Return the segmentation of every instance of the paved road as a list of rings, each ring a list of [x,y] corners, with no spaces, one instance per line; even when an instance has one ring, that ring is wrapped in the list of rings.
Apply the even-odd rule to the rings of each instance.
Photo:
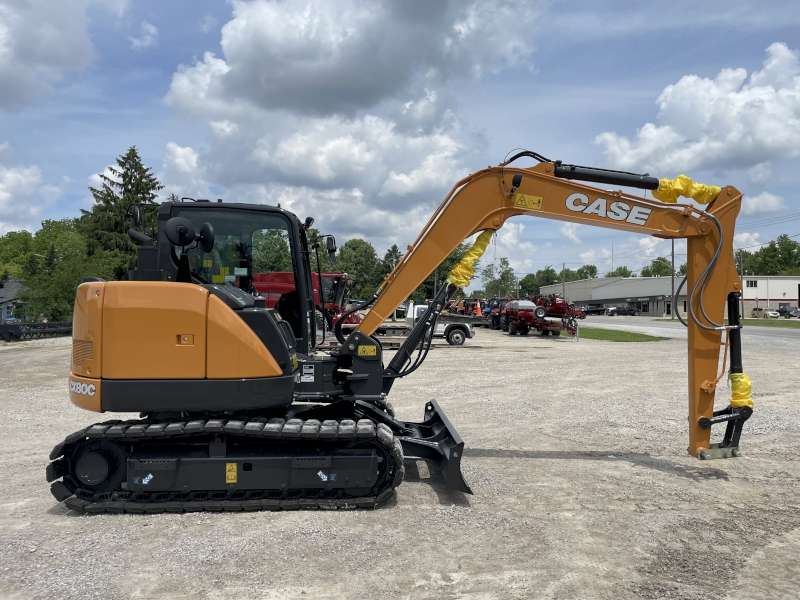
[[[651,335],[674,338],[686,338],[686,328],[677,321],[662,321],[649,317],[617,316],[613,317],[601,316],[590,316],[580,324],[604,329],[611,329],[636,332]],[[753,326],[746,326],[742,331],[743,339],[754,338],[765,341],[770,339],[779,340],[788,340],[800,342],[800,329]]]

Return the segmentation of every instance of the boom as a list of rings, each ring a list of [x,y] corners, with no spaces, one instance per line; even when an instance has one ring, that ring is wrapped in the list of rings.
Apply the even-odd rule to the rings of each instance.
[[[531,168],[507,167],[507,163],[473,173],[456,184],[395,268],[382,284],[372,307],[354,333],[369,337],[401,302],[406,299],[463,240],[478,232],[500,229],[509,218],[520,215],[541,217],[650,235],[666,239],[687,238],[688,251],[686,290],[692,318],[688,319],[689,435],[689,454],[703,458],[729,456],[730,452],[712,448],[710,441],[710,423],[745,419],[751,414],[733,418],[713,412],[722,334],[727,329],[731,350],[731,373],[742,373],[737,302],[728,302],[737,312],[731,326],[722,326],[726,302],[741,292],[742,284],[735,268],[732,245],[736,218],[741,206],[742,194],[732,186],[725,187],[704,211],[688,204],[669,204],[619,191],[610,191],[570,181],[564,177],[656,189],[659,180],[643,176],[614,176],[614,172],[588,169],[570,169],[557,162],[542,162]],[[398,362],[408,362],[410,354],[404,354],[394,363],[392,377],[397,377]],[[455,286],[444,286],[449,294],[455,291]]]

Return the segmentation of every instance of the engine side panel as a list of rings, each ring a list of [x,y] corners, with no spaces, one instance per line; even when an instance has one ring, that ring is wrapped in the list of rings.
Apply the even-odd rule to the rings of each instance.
[[[103,307],[103,332],[102,337],[103,379],[204,379],[206,375],[206,317],[209,292],[198,285],[169,282],[121,282],[106,283]]]

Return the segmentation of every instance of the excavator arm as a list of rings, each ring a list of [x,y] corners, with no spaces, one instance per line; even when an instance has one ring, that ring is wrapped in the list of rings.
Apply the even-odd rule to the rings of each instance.
[[[753,413],[748,388],[744,392],[744,401],[715,413],[714,407],[722,334],[726,333],[725,347],[730,347],[732,374],[742,374],[738,305],[742,284],[735,268],[732,243],[736,218],[741,206],[742,193],[732,187],[724,187],[704,210],[688,204],[671,204],[622,192],[601,189],[572,181],[576,179],[651,189],[659,188],[659,179],[598,169],[576,168],[545,160],[532,168],[509,167],[507,163],[473,173],[456,184],[376,294],[373,305],[352,336],[371,336],[377,328],[433,271],[463,240],[478,232],[499,230],[510,217],[526,215],[626,231],[668,239],[686,238],[688,250],[686,286],[688,305],[689,453],[700,458],[738,456],[738,440],[742,423]],[[390,386],[394,378],[402,376],[414,350],[423,340],[424,331],[412,332],[407,347],[400,350],[384,373]],[[434,301],[429,312],[433,319],[458,287],[448,282]],[[722,444],[710,444],[711,423],[727,422],[728,428]],[[726,302],[729,309],[729,325],[723,324]]]

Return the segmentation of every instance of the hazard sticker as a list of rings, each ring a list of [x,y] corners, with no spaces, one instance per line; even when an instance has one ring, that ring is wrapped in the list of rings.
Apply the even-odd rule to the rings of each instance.
[[[237,483],[237,463],[226,463],[226,483],[233,484]]]
[[[377,346],[373,345],[358,345],[358,356],[377,356]]]
[[[514,206],[534,210],[542,210],[543,197],[538,196],[529,195],[523,194],[517,194]]]

